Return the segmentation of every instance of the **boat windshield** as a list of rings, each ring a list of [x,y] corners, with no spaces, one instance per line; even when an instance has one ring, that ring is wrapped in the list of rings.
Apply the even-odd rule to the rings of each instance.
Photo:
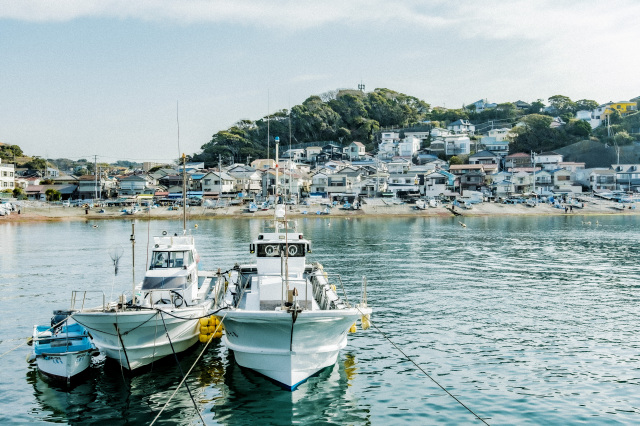
[[[151,265],[152,269],[167,268],[182,268],[191,265],[193,262],[193,255],[191,251],[154,251],[153,253]]]
[[[289,243],[288,245],[284,243],[276,244],[258,244],[257,257],[279,257],[286,254],[288,249],[288,257],[305,257],[305,243]]]

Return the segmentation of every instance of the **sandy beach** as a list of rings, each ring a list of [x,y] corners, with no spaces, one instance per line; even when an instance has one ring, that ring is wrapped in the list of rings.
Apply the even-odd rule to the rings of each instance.
[[[99,207],[87,210],[80,207],[66,207],[33,201],[21,201],[20,214],[14,212],[7,216],[0,216],[0,223],[31,222],[69,220],[148,219],[160,219],[177,220],[182,218],[182,210],[169,210],[169,207],[159,207],[129,215],[125,214],[120,207],[104,207],[104,213]],[[473,209],[453,208],[460,217],[479,216],[527,215],[575,215],[640,214],[639,210],[635,208],[635,204],[626,205],[622,211],[617,203],[602,199],[587,197],[583,208],[573,207],[573,211],[565,213],[565,209],[555,207],[549,204],[540,204],[535,207],[530,207],[524,204],[481,203],[473,205]],[[444,205],[419,211],[412,204],[388,205],[378,198],[363,204],[361,210],[343,210],[338,207],[333,207],[328,215],[317,215],[326,208],[320,205],[302,206],[288,206],[287,214],[291,217],[370,217],[401,216],[452,217],[451,205]],[[200,206],[192,206],[187,209],[188,220],[199,220],[221,218],[248,218],[261,217],[268,218],[272,216],[274,210],[264,210],[249,214],[245,206],[235,206],[213,209]]]

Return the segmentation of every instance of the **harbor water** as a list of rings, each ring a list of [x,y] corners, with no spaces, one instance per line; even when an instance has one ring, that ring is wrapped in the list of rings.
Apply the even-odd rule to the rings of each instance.
[[[131,220],[33,223],[0,223],[0,424],[18,423],[119,424],[149,424],[157,417],[161,424],[200,424],[200,415],[207,424],[481,424],[475,414],[490,424],[636,424],[640,422],[640,341],[638,309],[640,286],[638,263],[640,232],[638,216],[483,217],[461,218],[352,218],[310,217],[298,220],[299,227],[312,242],[310,260],[321,262],[327,271],[341,274],[350,303],[359,303],[363,276],[367,279],[369,305],[373,307],[372,328],[351,335],[335,366],[324,370],[290,393],[264,378],[235,364],[232,355],[218,340],[208,347],[185,382],[193,396],[183,386],[164,408],[182,378],[172,356],[135,375],[125,373],[117,364],[98,358],[83,381],[68,388],[51,382],[24,360],[31,348],[24,344],[34,324],[48,324],[53,310],[69,308],[72,290],[100,290],[110,299],[132,288],[132,282],[142,278],[147,261],[149,236],[180,230],[181,222],[136,220],[135,279],[132,269]],[[201,258],[200,269],[224,271],[249,258],[249,242],[263,226],[263,220],[214,219],[190,224]],[[178,358],[185,372],[196,362],[204,345],[198,344]],[[110,254],[117,245],[123,248],[116,276]]]

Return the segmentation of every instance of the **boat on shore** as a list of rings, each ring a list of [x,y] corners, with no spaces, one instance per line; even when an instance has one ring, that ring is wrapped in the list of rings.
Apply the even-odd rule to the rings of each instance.
[[[61,311],[55,311],[50,325],[35,325],[33,330],[32,341],[33,350],[29,360],[36,363],[39,370],[44,374],[56,380],[64,381],[68,384],[88,369],[91,363],[92,356],[96,349],[85,329],[78,323],[67,323],[71,312]]]
[[[255,263],[236,265],[230,274],[230,279],[223,306],[227,308],[224,319],[226,333],[222,341],[233,351],[236,362],[242,367],[251,369],[276,382],[286,389],[293,390],[304,381],[324,368],[335,364],[339,352],[347,343],[347,333],[354,328],[357,320],[361,319],[363,328],[368,328],[369,317],[372,311],[366,304],[366,292],[363,288],[363,304],[352,306],[348,301],[339,276],[327,274],[319,263],[307,264],[306,255],[311,252],[311,243],[296,230],[294,222],[286,220],[286,211],[283,205],[277,205],[272,226],[259,234],[250,245],[250,253],[255,254]],[[338,286],[342,287],[344,298],[338,295]]]

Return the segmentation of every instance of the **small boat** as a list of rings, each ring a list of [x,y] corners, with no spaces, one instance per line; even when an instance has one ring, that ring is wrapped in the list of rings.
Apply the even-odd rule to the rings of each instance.
[[[221,308],[228,308],[223,320],[226,332],[223,341],[229,349],[233,351],[236,362],[242,367],[251,369],[278,383],[287,390],[292,390],[322,369],[335,364],[340,350],[347,344],[347,332],[355,330],[356,321],[360,318],[362,328],[368,328],[371,310],[366,303],[366,279],[363,283],[362,303],[354,306],[349,303],[340,278],[334,274],[327,274],[320,263],[307,264],[306,254],[311,252],[311,244],[295,227],[295,222],[286,220],[286,212],[283,205],[277,205],[272,227],[264,229],[250,245],[250,251],[255,257],[255,263],[238,265],[229,273],[229,284]],[[337,295],[341,286],[344,297]]]
[[[86,330],[78,323],[68,323],[69,316],[73,312],[67,311],[54,311],[54,315],[51,321],[52,325],[34,325],[32,340],[33,350],[30,360],[35,362],[39,370],[46,375],[59,380],[63,380],[69,383],[72,379],[87,370],[91,363],[92,354],[97,351]]]
[[[420,210],[424,210],[427,208],[427,204],[425,200],[424,199],[420,199],[416,201],[416,209]]]
[[[346,201],[341,208],[343,210],[351,210],[352,208],[352,204],[351,204],[347,201]]]
[[[525,204],[529,207],[536,207],[538,203],[537,202],[535,199],[531,198],[528,198]]]
[[[136,214],[141,210],[137,207],[139,206],[133,206],[129,209],[125,209],[124,212],[127,215],[134,215]]]
[[[258,211],[258,207],[256,203],[254,202],[250,202],[248,208],[248,212],[253,213],[257,212]]]

